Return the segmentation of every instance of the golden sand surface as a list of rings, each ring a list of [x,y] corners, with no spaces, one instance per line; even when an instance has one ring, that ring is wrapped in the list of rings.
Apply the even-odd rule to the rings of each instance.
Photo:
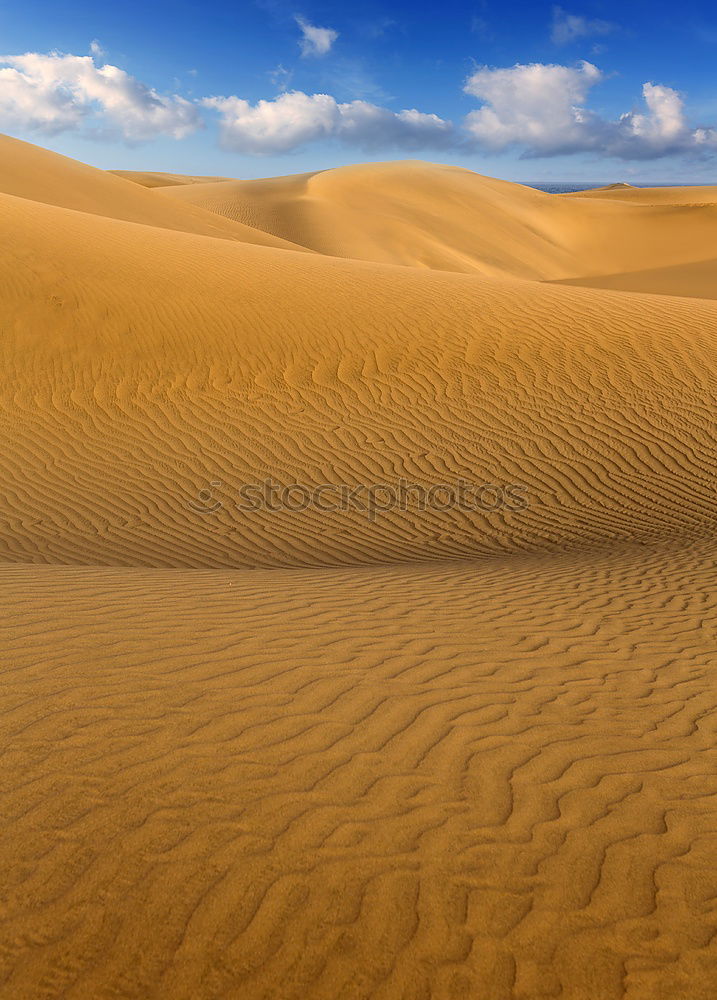
[[[175,174],[162,172],[121,170],[111,170],[112,174],[134,182],[148,188],[167,187],[179,185],[223,181],[231,180],[231,178],[221,177],[209,177],[193,175]]]
[[[717,986],[717,550],[717,309],[714,266],[717,200],[687,188],[656,195],[631,187],[560,197],[448,167],[406,160],[254,182],[107,173],[4,136],[0,141],[0,299],[2,334],[0,577],[3,605],[0,802],[0,996],[5,1000],[539,1000],[713,1000]],[[282,486],[400,489],[469,483],[519,489],[523,503],[496,507],[368,503],[344,509],[240,508],[243,487],[270,481]]]
[[[602,193],[602,197],[572,197],[552,195],[521,185],[485,177],[466,169],[414,161],[402,161],[354,166],[264,180],[236,181],[176,186],[165,190],[168,199],[213,213],[327,255],[498,277],[561,279],[688,264],[715,257],[716,189],[684,189],[687,200],[698,196],[704,202],[696,212],[689,201],[680,205],[672,188],[667,201],[648,205],[627,200],[623,191]]]
[[[13,199],[21,199],[20,208],[25,210],[35,205],[38,221],[42,220],[42,206],[55,206],[104,218],[110,218],[176,232],[184,232],[254,243],[267,246],[288,247],[287,242],[189,205],[178,210],[176,204],[163,197],[160,191],[152,192],[132,182],[49,151],[0,134],[0,202],[5,218],[5,211],[12,212]],[[103,234],[90,231],[87,238],[101,240]]]
[[[703,185],[691,185],[680,187],[652,187],[640,188],[622,184],[570,193],[560,196],[566,198],[616,199],[624,204],[634,204],[646,206],[665,205],[704,205],[717,203],[717,186]]]

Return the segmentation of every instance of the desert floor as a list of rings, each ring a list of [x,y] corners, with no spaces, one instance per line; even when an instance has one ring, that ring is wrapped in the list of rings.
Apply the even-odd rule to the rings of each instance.
[[[256,181],[101,171],[5,136],[0,138],[0,350],[2,354],[0,574],[3,608],[0,701],[0,996],[5,1000],[682,1000],[713,1000],[717,976],[717,188],[605,189],[560,197],[446,166],[407,160]],[[267,483],[362,488],[471,483],[518,490],[523,503],[498,507],[369,503],[345,509],[241,508],[242,489]]]

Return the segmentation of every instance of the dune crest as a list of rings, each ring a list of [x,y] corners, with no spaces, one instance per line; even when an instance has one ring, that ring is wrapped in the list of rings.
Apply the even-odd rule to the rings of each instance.
[[[717,186],[693,185],[681,187],[648,187],[614,186],[567,193],[559,196],[565,199],[580,199],[584,198],[617,200],[624,204],[630,204],[647,206],[678,205],[693,205],[697,206],[717,204]]]
[[[217,216],[192,205],[179,205],[163,197],[160,191],[153,192],[120,177],[22,141],[0,134],[0,195],[12,196],[43,205],[51,205],[97,216],[136,223],[151,227],[277,247],[292,248],[286,241]]]
[[[191,184],[221,182],[228,181],[232,178],[176,174],[160,172],[121,170],[113,170],[108,173],[134,182],[146,188],[168,187]]]
[[[610,293],[350,261],[136,226],[16,199],[7,203],[3,238],[15,257],[32,262],[23,276],[3,268],[1,295],[13,322],[2,344],[4,369],[14,380],[3,426],[3,452],[21,476],[1,537],[6,560],[155,566],[334,565],[469,556],[711,531],[717,454],[711,432],[717,392],[717,304],[655,297],[647,313],[642,299]],[[524,487],[531,502],[527,511],[390,510],[371,523],[360,509],[329,516],[319,509],[241,512],[236,507],[242,485],[263,483],[268,476],[285,485],[436,483],[468,482]],[[211,482],[221,482],[222,510],[207,518],[197,514],[188,503]]]
[[[495,277],[554,280],[686,265],[713,258],[717,206],[706,202],[698,211],[655,204],[650,212],[630,204],[615,205],[610,198],[570,199],[481,175],[465,169],[411,160],[348,167],[258,181],[231,181],[169,187],[165,193],[174,200],[193,205],[327,255]]]

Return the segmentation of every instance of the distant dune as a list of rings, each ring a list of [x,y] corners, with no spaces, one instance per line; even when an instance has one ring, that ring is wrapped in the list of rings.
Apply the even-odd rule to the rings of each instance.
[[[709,998],[717,975],[715,588],[717,353],[717,189],[637,189],[623,186],[562,196],[420,161],[364,165],[254,182],[95,169],[16,140],[0,137],[2,365],[0,584],[6,612],[1,717],[4,752],[0,862],[8,874],[0,939],[2,997],[201,1000],[524,1000],[555,995],[578,1000]],[[345,510],[312,504],[240,509],[243,489],[268,483],[296,491],[346,487],[358,500]],[[521,499],[516,504],[384,503],[403,488],[455,490],[460,482]]]
[[[611,191],[622,190],[634,190],[634,186],[626,182],[618,182],[608,185],[601,189],[594,189],[597,190]]]
[[[656,201],[651,212],[613,204],[612,190],[592,199],[557,197],[534,189],[486,177],[464,169],[411,161],[342,168],[281,178],[186,185],[166,189],[167,196],[327,255],[490,276],[555,280],[588,277],[593,285],[598,275],[686,265],[713,258],[717,204],[705,203],[701,212],[663,207]],[[618,198],[639,189],[619,189]]]
[[[182,206],[142,187],[108,173],[21,141],[0,134],[0,195],[3,205],[10,204],[7,196],[21,199],[20,210],[28,210],[30,205],[49,205],[111,219],[115,219],[161,229],[256,243],[263,246],[289,247],[285,241],[207,212],[192,205]]]
[[[231,178],[219,177],[208,177],[157,172],[115,170],[109,172],[115,175],[134,182],[144,187],[151,188],[225,181]]]
[[[641,188],[620,184],[606,187],[571,193],[562,195],[563,198],[605,198],[616,199],[624,203],[649,206],[666,205],[717,205],[717,186],[701,186]]]

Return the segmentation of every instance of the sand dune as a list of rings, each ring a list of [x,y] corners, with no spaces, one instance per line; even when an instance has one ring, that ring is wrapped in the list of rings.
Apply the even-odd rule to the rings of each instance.
[[[281,178],[189,185],[167,189],[167,196],[184,204],[191,204],[327,255],[494,276],[552,280],[695,263],[714,257],[714,233],[717,222],[717,205],[705,204],[700,211],[656,206],[650,211],[614,204],[608,199],[570,200],[461,169],[412,160],[394,163],[362,165]]]
[[[639,271],[573,279],[564,279],[559,283],[623,291],[641,292],[652,294],[717,299],[717,258],[676,266],[650,269]]]
[[[330,565],[463,556],[688,533],[714,524],[713,487],[717,458],[712,432],[717,397],[717,304],[656,298],[649,304],[619,294],[511,281],[487,283],[469,276],[352,262],[140,227],[16,199],[6,202],[3,241],[25,270],[3,269],[0,295],[14,321],[3,342],[3,365],[13,384],[2,432],[3,451],[17,485],[0,537],[4,558],[20,561],[158,566]],[[425,483],[522,485],[532,500],[528,511],[389,511],[371,523],[360,509],[331,516],[320,510],[238,513],[239,489],[271,477],[282,485]],[[187,506],[202,488],[219,481],[222,510],[206,518]]]
[[[648,206],[679,205],[717,205],[717,186],[699,186],[644,188],[640,188],[620,184],[601,188],[569,193],[559,196],[563,198],[578,199],[588,198],[617,200],[624,204],[630,204]]]
[[[169,187],[180,185],[226,181],[232,179],[224,177],[209,177],[203,176],[141,171],[114,170],[109,173],[134,182],[148,188]]]
[[[22,198],[29,201],[149,226],[271,246],[288,248],[289,244],[284,240],[216,216],[192,205],[180,205],[163,197],[160,192],[152,192],[119,177],[21,141],[0,134],[0,194]]]
[[[414,162],[365,166],[263,181],[132,181],[2,138],[0,165],[2,350],[0,582],[4,603],[0,865],[6,874],[0,935],[0,997],[163,1000],[525,1000],[561,996],[575,1000],[711,1000],[717,969],[714,617],[717,454],[717,304],[711,297],[717,208],[707,200],[631,203],[632,189],[567,199],[459,170]],[[348,509],[238,509],[243,486],[266,483],[358,490]],[[384,504],[387,490],[463,483],[520,492],[511,506]],[[381,485],[372,508],[362,487]]]

